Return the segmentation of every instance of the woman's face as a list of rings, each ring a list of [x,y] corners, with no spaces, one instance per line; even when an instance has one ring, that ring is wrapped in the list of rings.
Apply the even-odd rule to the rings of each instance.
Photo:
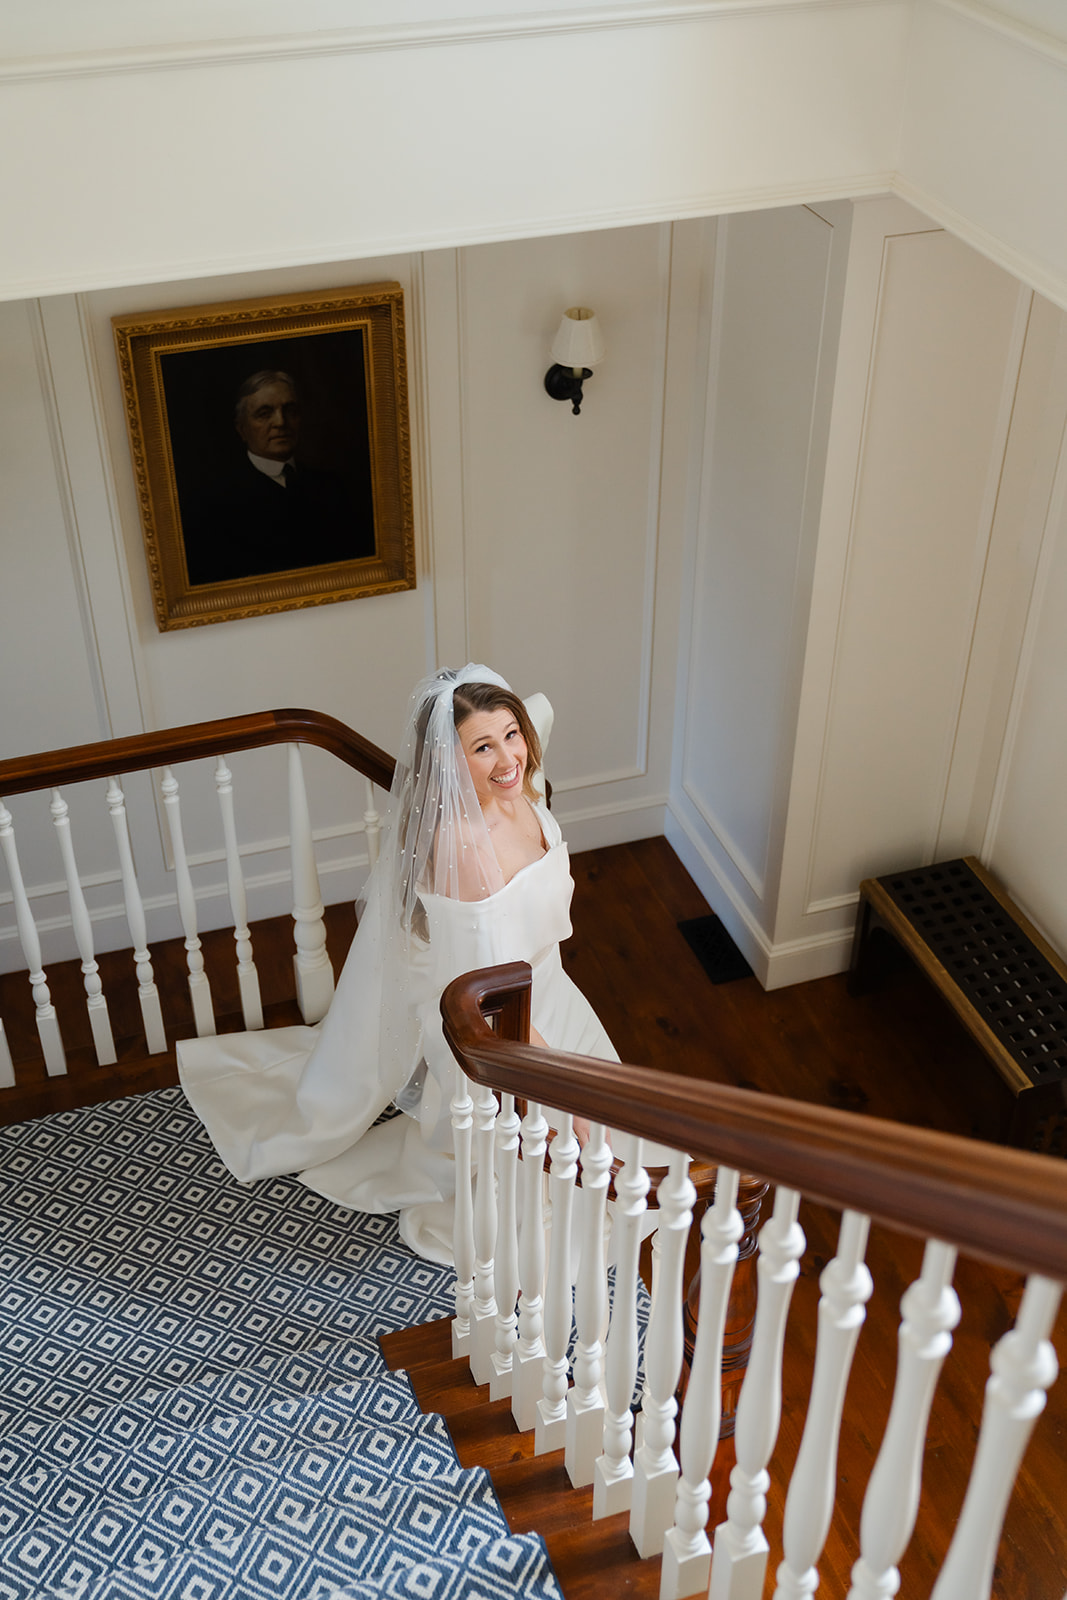
[[[503,708],[493,711],[472,713],[459,724],[457,732],[472,778],[479,803],[483,807],[493,800],[514,799],[521,795],[527,762],[527,747],[517,720],[509,710]]]

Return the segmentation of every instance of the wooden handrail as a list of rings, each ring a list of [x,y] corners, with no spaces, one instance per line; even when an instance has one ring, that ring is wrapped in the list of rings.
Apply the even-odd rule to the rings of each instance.
[[[692,1157],[725,1164],[787,1186],[836,1207],[858,1210],[893,1228],[942,1241],[1016,1269],[1067,1281],[1067,1164],[1058,1159],[632,1065],[602,1061],[518,1043],[532,972],[523,962],[466,974],[449,985],[440,1001],[445,1033],[460,1065],[476,1082],[687,1151]],[[498,1015],[501,1029],[496,1034],[485,1019]]]
[[[57,786],[280,743],[304,743],[322,747],[384,789],[390,788],[395,764],[392,757],[334,717],[304,709],[283,709],[256,713],[94,743],[0,762],[0,797]]]

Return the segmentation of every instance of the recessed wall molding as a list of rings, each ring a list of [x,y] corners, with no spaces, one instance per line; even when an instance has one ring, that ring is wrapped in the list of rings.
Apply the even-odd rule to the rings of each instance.
[[[748,887],[757,901],[762,902],[765,891],[765,874],[754,866],[737,843],[732,839],[728,830],[708,806],[687,777],[682,784],[683,792],[698,814],[720,850]]]
[[[132,46],[9,58],[0,70],[0,83],[59,78],[104,76],[121,73],[178,70],[190,67],[239,64],[454,45],[505,42],[522,39],[729,19],[742,15],[760,16],[811,11],[903,8],[907,0],[694,0],[687,4],[620,4],[528,13],[512,17],[458,18],[453,20],[286,33],[267,38],[248,36],[160,45]]]

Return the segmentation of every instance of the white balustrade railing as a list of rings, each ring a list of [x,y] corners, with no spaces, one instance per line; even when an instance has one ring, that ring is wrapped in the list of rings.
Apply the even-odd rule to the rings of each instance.
[[[189,867],[182,828],[179,785],[171,768],[166,767],[160,785],[171,842],[179,913],[185,939],[188,973],[188,985],[197,1037],[214,1036],[216,1029],[210,987],[198,932],[196,897]]]
[[[496,1097],[491,1090],[478,1086],[474,1092],[474,1147],[476,1170],[473,1223],[475,1252],[474,1293],[470,1323],[470,1366],[477,1383],[489,1383],[493,1373],[493,1356],[496,1349],[497,1303],[495,1289],[495,1252],[497,1229],[497,1210],[495,1164],[495,1120],[497,1109]]]
[[[239,991],[246,1030],[257,1030],[263,1028],[263,1014],[258,974],[254,963],[252,942],[248,924],[246,892],[236,831],[232,775],[224,757],[219,755],[216,760],[215,780],[223,828],[229,898],[234,924]]]
[[[542,1396],[536,1406],[535,1452],[538,1456],[566,1445],[568,1346],[572,1318],[573,1292],[571,1221],[579,1146],[574,1134],[571,1114],[552,1113],[559,1127],[550,1145],[549,1199],[551,1208],[543,1338],[544,1346]]]
[[[298,1001],[304,1021],[313,1025],[326,1015],[334,993],[334,976],[326,948],[326,931],[300,750],[297,744],[288,745],[289,811],[295,952],[294,967]]]
[[[639,1556],[661,1551],[660,1600],[707,1593],[710,1600],[762,1600],[770,1550],[764,1527],[782,1408],[783,1361],[791,1302],[806,1244],[798,1219],[801,1195],[782,1185],[758,1237],[757,1303],[750,1355],[736,1412],[735,1453],[724,1521],[708,1536],[710,1482],[720,1429],[720,1384],[733,1272],[744,1225],[738,1206],[739,1174],[723,1165],[701,1227],[699,1316],[678,1431],[676,1394],[683,1368],[684,1261],[695,1196],[685,1154],[675,1153],[657,1191],[658,1212],[647,1212],[649,1184],[641,1140],[593,1125],[580,1158],[571,1114],[547,1112],[556,1131],[545,1178],[546,1113],[531,1101],[519,1126],[512,1098],[473,1088],[458,1068],[453,1106],[457,1162],[457,1262],[462,1260],[452,1349],[465,1354],[470,1342],[457,1332],[465,1305],[496,1301],[490,1397],[510,1378],[513,1417],[520,1431],[534,1430],[534,1455],[559,1450],[574,1486],[592,1483],[592,1521],[629,1511],[630,1535]],[[933,1239],[926,1244],[921,1273],[901,1299],[897,1372],[889,1417],[864,1498],[848,1600],[891,1600],[900,1587],[898,1565],[916,1524],[929,1413],[961,1310],[952,1284],[956,1251]],[[775,1600],[806,1600],[814,1594],[835,1498],[839,1436],[852,1360],[873,1285],[865,1259],[869,1218],[844,1210],[836,1255],[821,1272],[814,1371],[799,1451],[784,1494],[782,1553],[776,1575]],[[1032,1276],[1015,1327],[993,1350],[981,1433],[964,1508],[931,1600],[988,1600],[1006,1504],[1025,1445],[1058,1367],[1049,1339],[1063,1286]],[[501,1198],[496,1267],[475,1254],[470,1189],[475,1106],[479,1131],[478,1186],[494,1187],[485,1163],[495,1149],[495,1190]],[[659,1223],[653,1241],[651,1303],[640,1316],[639,1245],[646,1217]],[[645,1381],[636,1449],[632,1403],[643,1321]],[[513,1188],[521,1194],[517,1279],[509,1262]],[[602,1351],[609,1252],[616,1266],[610,1318]],[[573,1301],[576,1334],[572,1387],[566,1359]],[[590,1448],[582,1432],[586,1412],[596,1417],[597,1444]],[[617,1155],[614,1200],[606,1205],[613,1149]]]
[[[473,1205],[473,1172],[472,1153],[474,1105],[467,1077],[457,1063],[455,1070],[455,1085],[450,1107],[456,1172],[453,1248],[456,1278],[455,1291],[456,1312],[452,1324],[452,1353],[454,1359],[469,1356],[474,1288],[475,1253]]]
[[[326,1013],[333,993],[333,972],[326,949],[325,923],[299,747],[290,743],[287,748],[297,998],[306,1021],[318,1021]],[[89,1025],[98,1064],[115,1063],[117,1051],[94,929],[94,917],[79,872],[72,838],[77,821],[59,787],[38,791],[50,795],[50,814],[64,870],[70,930],[79,957]],[[117,776],[106,778],[105,800],[111,820],[120,881],[147,1054],[163,1054],[169,1047],[156,974],[149,946],[145,899],[138,881],[126,796]],[[188,988],[197,1035],[210,1036],[217,1031],[212,994],[199,928],[198,895],[192,873],[220,856],[210,854],[191,863],[184,839],[179,781],[170,765],[161,770],[160,788],[170,841],[175,895],[185,945]],[[25,886],[10,810],[0,801],[0,851],[5,861],[17,931],[31,986],[41,1053],[49,1076],[67,1073],[67,1058],[55,1001],[44,968],[41,935],[31,906],[34,892]],[[222,849],[235,946],[237,986],[246,1029],[263,1028],[263,1007],[250,930],[248,898],[235,819],[233,775],[226,755],[216,756],[214,778],[220,812]],[[381,824],[374,781],[367,777],[362,822],[369,862],[376,860]],[[0,1019],[0,1088],[16,1086],[18,1079],[8,1035]],[[113,1006],[118,982],[112,963],[107,981]],[[32,793],[20,770],[14,788],[16,793]],[[86,778],[100,773],[102,760]],[[69,753],[84,760],[83,750]]]
[[[100,1065],[114,1064],[117,1059],[107,1003],[95,956],[91,922],[80,880],[72,840],[68,806],[58,789],[53,789],[50,809],[57,834],[66,877],[74,936],[81,960],[87,1007],[97,1060]]]
[[[573,1486],[580,1487],[593,1483],[595,1463],[602,1449],[604,1419],[602,1335],[606,1332],[607,1310],[605,1234],[607,1194],[612,1156],[603,1124],[593,1122],[581,1157],[582,1189],[580,1248],[574,1306],[577,1335],[573,1364],[573,1385],[568,1393],[565,1438],[565,1466]]]
[[[675,1152],[657,1192],[659,1226],[653,1244],[652,1298],[645,1356],[645,1372],[641,1418],[641,1439],[634,1456],[634,1476],[629,1526],[630,1534],[639,1553],[645,1557],[659,1553],[673,1517],[679,1468],[674,1451],[677,1409],[675,1396],[681,1374],[684,1348],[682,1297],[685,1252],[696,1194],[688,1175],[689,1157]]]
[[[512,1391],[512,1415],[517,1427],[524,1432],[535,1427],[538,1405],[543,1393],[545,1248],[543,1167],[549,1129],[540,1104],[528,1101],[520,1132],[524,1159],[521,1163],[522,1205],[519,1248],[519,1272],[518,1341],[513,1354]]]
[[[860,1558],[854,1566],[848,1600],[891,1600],[901,1584],[897,1566],[913,1530],[920,1496],[923,1445],[935,1387],[961,1313],[959,1302],[951,1283],[956,1261],[956,1250],[931,1240],[926,1244],[922,1274],[903,1296],[896,1381],[890,1415],[878,1457],[868,1483],[860,1527]]]
[[[1045,1404],[1046,1392],[1057,1376],[1058,1362],[1049,1339],[1064,1287],[1037,1275],[1028,1279],[1015,1326],[994,1346],[974,1466],[949,1551],[930,1600],[984,1600],[989,1595],[1003,1518],[1027,1440]]]
[[[684,1407],[680,1432],[680,1472],[677,1488],[674,1525],[665,1536],[659,1600],[675,1600],[708,1587],[711,1549],[705,1530],[710,1498],[710,1475],[718,1442],[721,1411],[721,1375],[723,1338],[730,1287],[744,1226],[737,1208],[738,1172],[726,1167],[719,1167],[714,1204],[706,1210],[701,1227],[701,1281],[698,1328],[687,1393],[690,1403]]]
[[[630,1457],[633,1438],[633,1415],[631,1407],[639,1361],[637,1298],[641,1229],[647,1206],[649,1176],[643,1165],[643,1142],[639,1139],[630,1139],[616,1183],[616,1201],[614,1221],[615,1288],[605,1356],[605,1409],[602,1439],[603,1449],[595,1464],[593,1515],[594,1521],[630,1508],[632,1498],[633,1466]]]
[[[35,1008],[35,1021],[47,1072],[51,1076],[66,1074],[66,1057],[55,1009],[43,967],[40,941],[23,880],[14,833],[13,820],[8,808],[0,800],[0,843],[5,859],[13,900],[19,937],[28,972]]]
[[[873,1285],[864,1258],[869,1228],[869,1218],[848,1210],[842,1218],[837,1254],[821,1274],[815,1366],[805,1426],[787,1497],[783,1533],[784,1558],[778,1568],[775,1600],[803,1600],[814,1593],[819,1581],[816,1566],[828,1532],[835,1498],[837,1447],[845,1390],[859,1332]]]
[[[518,1338],[516,1305],[519,1289],[517,1197],[520,1120],[516,1112],[514,1096],[501,1095],[501,1110],[496,1129],[496,1157],[498,1192],[498,1221],[495,1251],[495,1279],[494,1292],[497,1306],[491,1364],[490,1395],[493,1400],[511,1397],[514,1354]]]
[[[801,1195],[792,1189],[778,1187],[772,1215],[761,1231],[759,1242],[757,1310],[750,1359],[737,1410],[735,1433],[736,1464],[731,1472],[726,1521],[717,1528],[714,1542],[710,1594],[711,1600],[761,1600],[769,1548],[763,1529],[770,1478],[767,1468],[777,1439],[781,1412],[783,1354],[789,1308],[806,1240],[797,1220]]]
[[[148,945],[146,917],[134,865],[124,793],[113,775],[108,781],[106,797],[114,829],[122,879],[126,918],[133,946],[133,957],[138,984],[138,995],[148,1052],[154,1054],[166,1052],[167,1044],[158,991]]]

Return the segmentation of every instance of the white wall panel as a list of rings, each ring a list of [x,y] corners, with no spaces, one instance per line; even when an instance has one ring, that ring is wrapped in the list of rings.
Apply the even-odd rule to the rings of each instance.
[[[996,832],[988,856],[989,864],[1060,951],[1067,951],[1067,828],[1064,824],[1064,795],[1067,790],[1067,742],[1064,731],[1067,702],[1067,650],[1064,618],[1067,613],[1067,470],[1061,475],[1056,510],[1057,527],[1049,530],[1053,544],[1025,682],[1011,731],[1010,760],[1004,775]]]
[[[1061,316],[1054,341],[1048,413],[1056,435],[1049,452],[1054,466],[1050,482],[1041,474],[1031,508],[1043,522],[1040,554],[1029,617],[1018,664],[989,825],[981,856],[1061,951],[1067,951],[1067,830],[1064,826],[1064,795],[1067,790],[1067,739],[1064,734],[1067,699],[1067,513],[1067,317]]]
[[[6,758],[79,741],[85,729],[98,730],[100,710],[93,686],[98,681],[80,593],[80,574],[71,554],[77,543],[64,477],[61,447],[55,432],[47,370],[33,306],[13,304],[0,307],[0,484],[0,639],[6,641],[7,670],[3,673],[2,752]]]
[[[789,745],[789,670],[796,643],[793,608],[803,544],[805,503],[833,228],[809,209],[793,208],[729,219],[719,232],[719,311],[713,339],[715,369],[707,485],[695,579],[695,602],[683,766],[684,790],[758,901],[763,898],[779,765]]]
[[[945,232],[893,235],[886,240],[854,492],[850,540],[813,844],[809,911],[854,896],[860,878],[929,859],[936,842],[1020,355],[1015,336],[1020,287],[1005,274]]]
[[[193,51],[157,40],[147,54],[10,62],[0,76],[0,139],[20,156],[0,170],[0,212],[21,221],[5,241],[0,296],[13,297],[333,260],[685,216],[882,189],[894,171],[910,6],[906,0],[835,4],[795,2],[784,6],[703,4],[670,8],[617,6],[456,24],[443,32],[357,27],[340,38],[313,32],[271,43],[249,12],[246,38]]]
[[[838,208],[831,220],[800,207],[733,218],[718,224],[703,483],[692,561],[692,589],[668,835],[759,968],[773,939],[778,865],[793,746],[796,700],[818,523],[825,430],[829,411],[850,207]]]
[[[597,804],[590,791],[618,785],[629,799],[635,792],[662,800],[667,772],[649,773],[648,726],[651,691],[670,232],[653,226],[464,251],[462,283],[464,455],[467,583],[471,655],[495,666],[524,691],[543,689],[557,709],[550,770],[561,818],[577,805]],[[563,310],[573,304],[590,305],[601,318],[607,357],[587,383],[580,417],[545,393],[542,379],[552,360],[549,348]]]

